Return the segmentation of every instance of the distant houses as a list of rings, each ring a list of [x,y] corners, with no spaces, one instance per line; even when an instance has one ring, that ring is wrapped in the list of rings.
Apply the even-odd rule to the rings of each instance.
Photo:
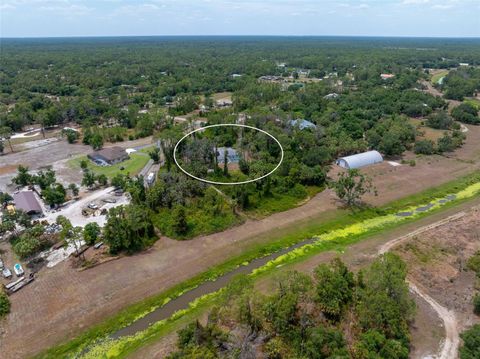
[[[123,161],[129,159],[129,155],[123,148],[116,146],[110,147],[95,151],[87,155],[88,158],[94,162],[100,165],[112,165]]]
[[[395,77],[395,75],[394,74],[382,73],[384,74],[380,74],[381,79],[383,80],[387,80]]]
[[[316,129],[317,126],[313,123],[307,120],[303,119],[297,119],[293,120],[289,120],[288,123],[288,124],[293,127],[299,126],[297,127],[301,130],[308,129]]]
[[[339,97],[339,94],[335,93],[331,93],[326,95],[322,98],[329,100],[336,99]]]
[[[238,163],[240,159],[238,152],[234,149],[230,147],[221,147],[217,148],[217,162],[220,163],[224,163],[225,155],[226,152],[227,160],[227,164],[234,163]]]

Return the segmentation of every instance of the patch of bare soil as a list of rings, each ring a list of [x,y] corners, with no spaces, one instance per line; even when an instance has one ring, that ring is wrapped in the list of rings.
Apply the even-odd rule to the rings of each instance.
[[[14,165],[10,164],[12,165],[8,165],[2,166],[0,168],[0,175],[1,175],[14,172],[16,171],[17,167],[18,166]]]
[[[478,208],[469,212],[464,216],[412,238],[392,250],[399,255],[409,264],[409,278],[426,290],[428,294],[443,306],[454,312],[457,319],[460,331],[473,323],[480,322],[479,318],[473,314],[473,307],[472,302],[475,291],[475,274],[466,269],[466,263],[469,257],[476,251],[480,249],[480,212]]]

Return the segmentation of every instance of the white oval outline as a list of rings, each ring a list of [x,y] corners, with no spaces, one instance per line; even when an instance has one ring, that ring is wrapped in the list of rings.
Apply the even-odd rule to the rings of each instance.
[[[282,146],[280,142],[274,136],[267,132],[261,129],[251,126],[240,124],[229,124],[219,124],[209,125],[192,131],[183,136],[176,144],[174,148],[173,155],[174,161],[178,168],[184,173],[190,177],[205,183],[220,185],[238,185],[250,183],[255,182],[264,178],[272,174],[279,168],[283,161],[284,157],[284,151]],[[223,182],[211,181],[206,179],[200,178],[195,176],[183,169],[178,162],[176,158],[176,152],[179,144],[186,138],[192,134],[196,132],[202,131],[209,128],[214,128],[216,127],[241,127],[256,130],[267,135],[273,139],[279,146],[281,150],[281,157],[279,162],[273,170],[266,174],[258,178],[250,180],[238,182]]]

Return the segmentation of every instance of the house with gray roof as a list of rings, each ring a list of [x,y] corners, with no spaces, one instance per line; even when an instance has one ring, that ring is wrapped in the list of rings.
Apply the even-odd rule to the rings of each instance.
[[[88,158],[97,163],[112,165],[123,161],[129,159],[129,156],[125,149],[117,146],[113,146],[115,147],[104,148],[100,150],[95,151],[89,154],[88,153]]]
[[[17,193],[13,194],[13,199],[15,206],[16,210],[21,210],[30,215],[35,214],[40,214],[43,212],[41,206],[36,197],[33,191],[22,191]]]
[[[296,120],[291,120],[288,122],[290,126],[294,127],[297,126],[298,126],[300,130],[309,129],[316,129],[317,126],[313,123],[307,120],[303,119],[294,119]]]

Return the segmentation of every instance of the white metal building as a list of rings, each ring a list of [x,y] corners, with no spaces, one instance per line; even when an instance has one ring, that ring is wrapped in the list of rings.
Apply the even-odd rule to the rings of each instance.
[[[348,169],[354,169],[363,167],[377,163],[383,162],[383,158],[381,154],[377,151],[373,150],[374,151],[370,151],[349,156],[339,158],[336,162],[338,166]]]

